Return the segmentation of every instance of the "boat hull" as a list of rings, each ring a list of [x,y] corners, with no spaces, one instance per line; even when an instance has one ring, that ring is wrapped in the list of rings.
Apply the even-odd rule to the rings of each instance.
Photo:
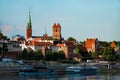
[[[66,69],[66,73],[70,73],[74,74],[72,73],[77,74],[75,73],[80,74],[97,74],[99,70],[98,69],[98,68],[93,67],[95,68],[91,67],[69,67]]]
[[[19,75],[53,75],[55,73],[53,72],[19,72]]]
[[[54,70],[53,69],[49,69],[44,67],[45,68],[41,67],[43,68],[39,67],[35,68],[31,67],[33,68],[29,67],[31,68],[27,67],[29,68],[23,68],[19,70],[19,75],[38,75],[36,74],[41,75],[50,75],[54,74]]]

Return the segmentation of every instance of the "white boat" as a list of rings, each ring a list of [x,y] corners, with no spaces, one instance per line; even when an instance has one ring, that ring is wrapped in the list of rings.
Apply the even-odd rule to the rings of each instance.
[[[87,74],[92,74],[97,73],[99,69],[97,68],[99,67],[91,66],[70,66],[66,68],[66,72],[69,73],[74,73]]]

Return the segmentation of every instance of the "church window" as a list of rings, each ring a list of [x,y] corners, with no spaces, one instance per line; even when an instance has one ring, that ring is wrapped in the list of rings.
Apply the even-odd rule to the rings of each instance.
[[[57,28],[56,31],[57,33]]]

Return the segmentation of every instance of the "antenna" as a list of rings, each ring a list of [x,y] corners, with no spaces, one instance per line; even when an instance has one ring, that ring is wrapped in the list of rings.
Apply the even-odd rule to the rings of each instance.
[[[45,34],[47,34],[46,27],[45,25]]]

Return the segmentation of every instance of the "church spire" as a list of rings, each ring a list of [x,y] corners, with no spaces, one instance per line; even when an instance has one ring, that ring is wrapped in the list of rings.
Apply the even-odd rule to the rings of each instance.
[[[26,39],[28,39],[32,37],[32,30],[31,17],[30,12],[29,10],[28,23],[27,21],[26,32]]]
[[[47,34],[46,29],[46,25],[45,28],[45,34]]]
[[[31,18],[30,11],[29,12],[28,20],[27,27],[27,28],[31,28],[32,26],[31,22]]]

